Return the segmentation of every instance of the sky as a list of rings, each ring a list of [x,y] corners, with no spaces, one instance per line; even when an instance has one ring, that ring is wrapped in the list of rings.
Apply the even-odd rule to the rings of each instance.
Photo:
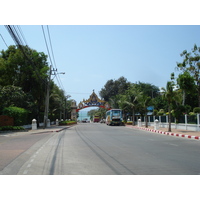
[[[94,25],[48,25],[53,52],[52,56],[47,33],[47,27],[45,24],[43,27],[47,40],[52,63],[48,57],[49,65],[53,63],[53,68],[57,68],[59,72],[65,72],[65,74],[59,74],[59,79],[52,76],[56,84],[65,90],[65,94],[68,95],[78,103],[84,99],[88,99],[93,90],[99,96],[99,91],[103,88],[107,81],[111,79],[115,80],[122,76],[132,83],[141,82],[149,83],[159,87],[165,87],[170,78],[171,72],[179,73],[176,69],[176,63],[183,60],[180,54],[185,49],[190,51],[194,45],[200,46],[200,26],[184,25]],[[49,55],[47,50],[41,25],[19,25],[29,47]],[[0,33],[8,46],[15,44],[5,27],[1,24]],[[0,50],[7,48],[1,37],[0,39]],[[52,60],[54,55],[55,64]]]

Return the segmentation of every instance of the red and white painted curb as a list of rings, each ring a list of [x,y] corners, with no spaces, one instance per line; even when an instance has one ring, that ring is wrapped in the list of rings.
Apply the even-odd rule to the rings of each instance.
[[[148,131],[162,134],[167,135],[181,137],[185,138],[194,139],[200,140],[200,137],[198,136],[194,136],[182,134],[172,133],[174,132],[168,132],[157,130],[155,130],[147,128],[134,126],[126,126],[132,128],[145,130]]]

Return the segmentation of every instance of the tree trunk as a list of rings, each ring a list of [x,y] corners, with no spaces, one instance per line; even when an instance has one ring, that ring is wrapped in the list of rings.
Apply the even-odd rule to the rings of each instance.
[[[148,128],[148,117],[146,113],[145,116],[145,127]]]
[[[197,86],[198,94],[198,107],[200,107],[200,84],[199,82]]]
[[[183,90],[183,99],[182,104],[184,107],[185,104],[186,92],[187,91]]]
[[[135,109],[133,107],[132,118],[133,118],[132,121],[132,125],[135,126]]]
[[[171,109],[169,104],[169,110],[168,108],[169,114],[169,121],[168,132],[171,132]]]

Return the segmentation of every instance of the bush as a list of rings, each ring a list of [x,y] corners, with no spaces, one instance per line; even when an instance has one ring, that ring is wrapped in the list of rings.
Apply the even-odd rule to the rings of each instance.
[[[60,123],[59,121],[59,125],[68,125],[77,124],[77,122],[75,121],[61,121]]]
[[[190,112],[189,115],[191,116],[196,115],[194,112]]]
[[[133,122],[131,121],[127,121],[126,124],[128,125],[132,125]]]
[[[162,109],[161,108],[157,114],[160,116],[163,116],[165,113],[166,112]]]
[[[7,107],[3,109],[3,115],[8,115],[6,116],[13,117],[14,119],[14,125],[17,126],[25,125],[27,120],[28,111],[27,110],[23,108],[15,107],[9,106],[11,107]]]
[[[25,128],[20,126],[1,126],[0,129],[0,131],[6,131],[19,130],[25,130]]]
[[[200,113],[200,107],[195,107],[193,110],[194,113]]]
[[[153,115],[157,116],[158,114],[158,110],[154,109],[153,111]]]

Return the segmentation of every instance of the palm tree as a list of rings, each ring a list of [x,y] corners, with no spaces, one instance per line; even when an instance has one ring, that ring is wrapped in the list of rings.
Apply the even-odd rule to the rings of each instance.
[[[166,87],[167,88],[161,88],[163,96],[163,98],[167,100],[168,106],[169,117],[169,121],[168,132],[171,132],[171,112],[172,104],[174,100],[175,95],[176,95],[174,91],[174,87],[175,85],[173,81],[168,81]]]
[[[139,104],[138,99],[142,94],[142,92],[135,88],[134,87],[134,86],[130,88],[126,91],[126,101],[125,99],[124,103],[130,106],[132,110],[132,117],[133,115],[132,125],[135,126],[135,111],[138,107]]]
[[[145,125],[146,129],[148,126],[147,111],[148,113],[147,107],[150,106],[152,101],[150,100],[152,100],[151,97],[150,97],[146,95],[140,95],[138,99],[140,107],[140,111],[141,115],[143,113],[145,116]]]

